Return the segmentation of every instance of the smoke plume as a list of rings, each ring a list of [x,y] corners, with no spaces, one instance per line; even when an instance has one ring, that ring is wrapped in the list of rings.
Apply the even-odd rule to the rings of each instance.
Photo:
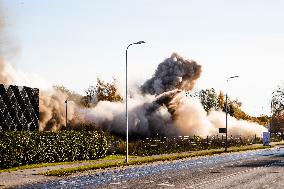
[[[207,113],[198,99],[191,97],[187,97],[184,93],[180,93],[173,99],[171,106],[174,106],[175,110],[174,114],[175,116],[175,126],[177,129],[177,134],[182,135],[191,135],[189,136],[195,135],[204,137],[214,135],[218,135],[219,128],[225,128],[225,113],[220,110],[220,111],[211,110],[207,115]],[[242,120],[238,120],[228,115],[228,133],[229,135],[250,137],[256,135],[260,137],[264,131],[268,131],[266,128],[256,123],[253,123]]]
[[[146,81],[141,87],[142,93],[148,93],[154,95],[154,94],[158,95],[164,92],[169,91],[176,89],[191,90],[194,86],[196,80],[200,77],[201,71],[201,66],[196,63],[195,61],[191,60],[187,60],[183,58],[176,53],[173,53],[171,57],[166,59],[161,63],[158,66],[153,77]]]
[[[204,137],[208,135],[214,135],[218,134],[218,128],[224,127],[225,114],[220,111],[212,111],[208,114],[203,108],[199,100],[191,97],[186,97],[185,91],[191,90],[194,86],[196,81],[201,75],[201,66],[194,61],[185,59],[174,52],[171,56],[159,64],[152,78],[148,79],[141,87],[132,87],[130,91],[132,95],[128,97],[129,101],[129,132],[131,137],[149,137],[159,135],[165,136],[180,135],[196,135]],[[6,61],[8,45],[5,41],[5,24],[2,18],[0,9],[0,83],[2,84],[35,87],[40,89],[39,106],[40,110],[39,131],[49,130],[56,131],[61,129],[65,124],[65,101],[69,96],[62,91],[56,90],[47,82],[36,75],[23,73],[10,64]],[[68,103],[68,120],[72,122],[78,122],[78,120],[85,122],[95,122],[97,126],[103,129],[119,135],[124,135],[126,130],[125,113],[125,102],[119,102],[100,101],[94,108],[82,108],[69,100]],[[228,131],[230,135],[235,135],[250,136],[254,135],[261,136],[262,132],[267,130],[263,126],[229,117]]]
[[[175,53],[170,56],[172,57],[166,59],[159,65],[152,78],[148,80],[139,88],[131,88],[130,91],[132,95],[128,97],[129,101],[129,132],[131,137],[149,137],[159,135],[165,136],[180,135],[195,135],[204,137],[218,134],[219,128],[225,128],[225,114],[220,111],[211,111],[208,115],[198,99],[186,96],[185,92],[193,88],[196,80],[200,77],[201,71],[201,66],[194,61],[185,59]],[[93,121],[99,126],[105,130],[119,134],[124,135],[126,130],[125,113],[125,104],[121,102],[109,102],[103,101],[98,103],[95,108],[81,111],[80,115],[86,120]],[[261,136],[262,132],[268,129],[255,123],[251,123],[241,120],[239,121],[229,116],[228,134],[231,135],[254,136],[254,135]]]

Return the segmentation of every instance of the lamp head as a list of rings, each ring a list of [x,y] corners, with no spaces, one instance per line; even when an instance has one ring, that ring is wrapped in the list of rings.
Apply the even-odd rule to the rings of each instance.
[[[235,76],[229,77],[232,78],[238,78],[240,76],[237,75]]]
[[[134,44],[141,44],[146,42],[144,41],[140,41],[133,43]]]
[[[240,77],[237,75],[236,76],[232,76],[227,79],[228,82],[230,79],[231,79]]]

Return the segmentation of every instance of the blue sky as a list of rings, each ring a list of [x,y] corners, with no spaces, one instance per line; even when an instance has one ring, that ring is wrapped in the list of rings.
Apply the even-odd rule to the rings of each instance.
[[[269,100],[273,89],[283,80],[284,42],[284,10],[284,1],[278,0],[240,0],[236,1],[220,0],[178,0],[174,1],[164,0],[106,0],[102,1],[94,0],[2,0],[1,6],[4,11],[9,31],[20,50],[16,58],[11,60],[21,71],[38,74],[53,84],[63,85],[82,94],[89,85],[95,84],[97,76],[109,82],[114,75],[122,85],[124,81],[125,48],[129,43],[144,40],[146,44],[131,47],[129,54],[129,78],[133,81],[142,82],[153,74],[158,64],[175,52],[187,58],[196,60],[203,67],[203,73],[197,84],[197,88],[209,88],[213,87],[219,90],[226,90],[226,78],[232,75],[240,75],[240,78],[230,82],[227,88],[229,94],[243,102],[243,108],[251,114],[256,115],[269,112]]]

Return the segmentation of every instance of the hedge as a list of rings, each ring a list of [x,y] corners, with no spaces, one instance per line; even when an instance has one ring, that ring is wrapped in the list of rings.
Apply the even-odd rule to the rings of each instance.
[[[196,136],[191,137],[187,136],[173,136],[169,137],[165,137],[147,138],[145,140],[141,140],[133,141],[129,143],[129,154],[133,155],[144,156],[173,153],[177,153],[189,151],[196,151],[208,149],[216,149],[225,147],[225,137],[215,136],[210,136],[203,138]],[[261,139],[254,136],[250,137],[238,137],[228,136],[228,147],[238,147],[258,143],[262,143]]]
[[[14,131],[6,132],[0,131],[0,168],[10,168],[12,167],[30,164],[43,163],[60,162],[69,161],[84,160],[97,159],[106,156],[108,148],[107,144],[107,140],[105,136],[102,132],[96,131],[63,131],[55,133],[56,132],[22,132]]]

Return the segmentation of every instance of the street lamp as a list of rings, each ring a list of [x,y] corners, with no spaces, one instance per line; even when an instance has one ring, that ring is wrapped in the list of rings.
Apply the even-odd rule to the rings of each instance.
[[[126,105],[125,104],[126,112],[125,116],[126,118],[126,158],[125,160],[127,164],[128,162],[128,101],[127,99],[128,95],[127,88],[128,90],[127,77],[128,79],[127,75],[128,76],[127,72],[128,74],[127,69],[127,55],[128,49],[131,45],[142,44],[146,42],[142,41],[137,41],[139,42],[132,43],[127,46],[126,51],[126,89],[125,93]]]
[[[65,102],[66,106],[66,119],[65,117],[66,125],[66,130],[67,128],[67,102],[68,102],[66,98]]]
[[[225,148],[225,152],[227,152],[227,143],[228,129],[228,95],[226,91],[226,133]],[[231,76],[233,77],[229,77],[227,80],[227,82],[231,79],[237,78],[240,76]]]

